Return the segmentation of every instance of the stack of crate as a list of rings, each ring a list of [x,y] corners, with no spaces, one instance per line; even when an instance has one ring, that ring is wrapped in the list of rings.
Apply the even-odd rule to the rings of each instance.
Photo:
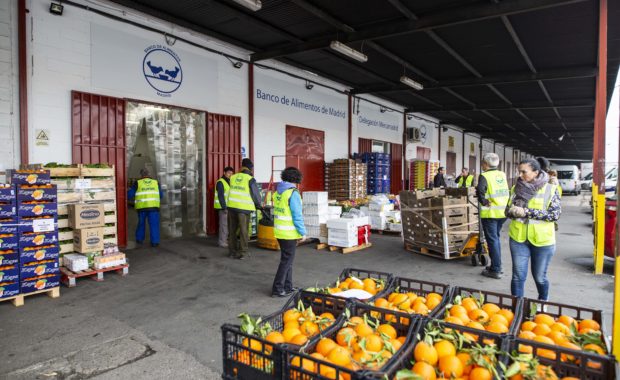
[[[49,171],[43,170],[16,170],[10,172],[10,182],[15,185],[17,203],[17,214],[20,278],[20,293],[25,294],[58,287],[60,280],[57,216],[57,191],[56,186],[51,184]]]
[[[20,293],[19,274],[19,260],[18,237],[16,206],[16,198],[15,187],[11,184],[0,184],[0,299],[14,296]]]
[[[435,175],[437,174],[440,163],[437,161],[415,160],[410,163],[409,182],[409,190],[421,190],[429,188],[429,186],[433,181]]]
[[[367,165],[367,193],[371,194],[390,193],[391,189],[390,183],[391,169],[391,154],[375,153],[363,153],[356,156]]]
[[[325,171],[329,173],[328,182],[329,198],[339,200],[350,200],[362,198],[366,197],[367,175],[367,169],[365,164],[351,159],[338,159],[328,165],[328,169]]]

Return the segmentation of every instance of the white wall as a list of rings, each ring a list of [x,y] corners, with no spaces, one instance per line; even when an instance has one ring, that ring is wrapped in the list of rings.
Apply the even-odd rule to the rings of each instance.
[[[481,161],[480,152],[480,136],[478,135],[466,133],[465,138],[465,150],[464,154],[465,156],[465,164],[469,169],[471,174],[472,173],[480,174],[480,159]],[[469,156],[476,156],[476,163],[474,167],[469,167]],[[473,150],[471,149],[473,143]]]
[[[0,1],[0,8],[0,153],[0,170],[15,168],[19,163],[19,120],[18,67],[17,43],[18,39],[17,32],[17,1]]]
[[[462,164],[463,150],[462,143],[463,145],[463,135],[461,130],[453,127],[447,127],[446,131],[442,130],[441,137],[441,144],[440,165],[446,167],[447,162],[446,157],[446,152],[452,152],[456,153],[456,158],[455,173],[450,173],[446,172],[448,177],[456,178],[460,173],[463,166]],[[451,137],[453,138],[454,146],[452,147],[449,146],[449,141]]]
[[[359,114],[357,111],[358,100],[354,99],[352,101],[356,111],[352,116],[352,152],[358,152],[358,146],[359,138],[364,138],[385,141],[402,145],[404,124],[402,112],[397,112],[393,110],[402,110],[402,106],[371,96],[365,96],[359,100]],[[387,107],[385,112],[381,112],[381,106],[370,102],[377,103]]]
[[[418,142],[408,142],[406,148],[406,160],[409,161],[416,159],[416,149],[418,146],[432,149],[431,150],[431,160],[439,160],[439,155],[438,130],[437,123],[430,117],[423,115],[424,119],[419,119],[412,115],[411,119],[407,118],[406,125],[407,128],[421,128],[423,133],[422,140]]]

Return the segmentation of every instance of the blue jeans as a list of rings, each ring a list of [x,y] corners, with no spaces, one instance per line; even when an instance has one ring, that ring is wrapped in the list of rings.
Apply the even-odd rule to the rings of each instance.
[[[138,225],[136,231],[135,237],[137,242],[144,242],[145,236],[146,220],[148,220],[149,227],[150,231],[150,240],[151,244],[159,244],[160,240],[160,215],[159,211],[138,211]]]
[[[555,251],[555,245],[539,247],[534,246],[528,241],[520,243],[510,239],[510,246],[512,259],[513,263],[512,268],[512,276],[511,289],[512,295],[519,297],[524,297],[524,288],[527,277],[528,266],[530,258],[532,262],[531,270],[538,292],[538,300],[547,301],[549,297],[549,282],[547,276],[547,270],[552,257]]]
[[[481,221],[484,234],[488,246],[489,254],[491,261],[490,270],[497,273],[502,273],[501,250],[500,233],[503,225],[506,220],[505,218],[482,218]]]

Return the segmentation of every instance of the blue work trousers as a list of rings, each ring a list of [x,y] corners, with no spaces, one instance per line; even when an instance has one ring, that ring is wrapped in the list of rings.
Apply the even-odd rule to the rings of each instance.
[[[502,226],[506,220],[505,218],[482,218],[481,222],[484,234],[487,244],[491,261],[490,270],[496,273],[501,273],[502,271],[501,249],[500,234]]]
[[[149,228],[150,236],[150,240],[151,244],[160,244],[160,215],[159,210],[154,210],[142,211],[138,210],[138,224],[135,237],[137,242],[144,242],[145,236],[146,220],[148,219]]]
[[[529,262],[531,258],[531,270],[538,292],[538,299],[544,301],[549,300],[549,282],[547,276],[548,267],[555,250],[555,245],[538,247],[533,245],[528,241],[520,243],[510,239],[510,247],[513,265],[512,266],[512,274],[511,289],[512,295],[519,297],[524,297],[524,287],[526,282]]]

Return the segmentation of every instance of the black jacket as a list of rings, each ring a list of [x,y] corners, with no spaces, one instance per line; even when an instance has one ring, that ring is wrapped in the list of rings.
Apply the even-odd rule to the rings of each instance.
[[[219,180],[216,185],[216,189],[221,207],[222,207],[222,211],[227,209],[225,191],[225,190],[223,185]],[[224,179],[230,186],[230,179],[225,176],[222,176],[221,179]]]
[[[253,177],[249,180],[250,193],[251,197],[257,209],[262,209],[261,200],[260,190],[252,172],[248,168],[244,168],[240,171]],[[242,210],[230,207],[227,209],[235,212],[247,214],[251,214],[251,211],[247,210]]]
[[[440,173],[438,173],[434,178],[433,183],[433,187],[436,188],[443,187],[447,187],[445,180],[444,175]]]

